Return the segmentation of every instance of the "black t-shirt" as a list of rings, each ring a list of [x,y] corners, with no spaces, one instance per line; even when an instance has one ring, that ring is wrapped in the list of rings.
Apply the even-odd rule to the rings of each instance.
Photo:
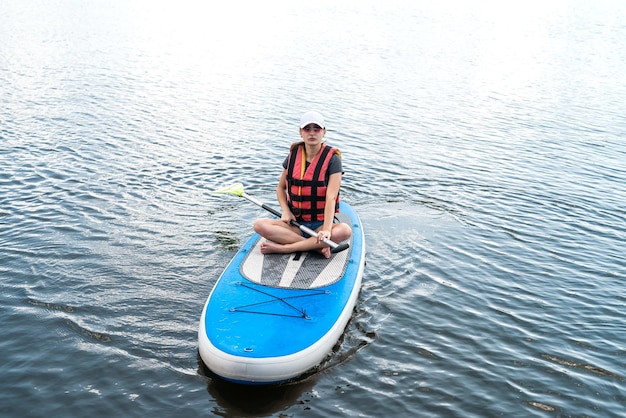
[[[335,152],[331,157],[326,175],[327,177],[331,175],[342,171],[342,162],[340,157]],[[283,168],[287,169],[288,159],[290,157],[286,157],[283,163]],[[307,160],[305,171],[309,166],[310,164]]]

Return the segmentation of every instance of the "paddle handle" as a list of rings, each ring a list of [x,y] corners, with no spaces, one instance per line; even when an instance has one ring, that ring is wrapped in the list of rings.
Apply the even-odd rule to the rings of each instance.
[[[244,192],[241,196],[254,203],[278,217],[281,218],[282,214],[273,208],[269,206],[255,198],[249,195]],[[331,253],[337,253],[345,250],[350,247],[348,243],[338,244],[326,238],[321,241],[325,244],[331,247]],[[290,223],[298,228],[312,237],[317,236],[318,233],[294,220],[291,220]]]
[[[266,210],[278,217],[281,218],[282,216],[282,214],[278,211],[271,207],[263,203],[261,203],[261,207]]]
[[[327,238],[323,238],[322,242],[323,242],[331,247],[331,253],[337,253],[343,251],[349,247],[348,243],[341,244],[337,244]],[[297,227],[306,233],[311,236],[317,236],[317,232],[316,232],[309,228],[305,226],[300,224],[295,220],[291,220],[291,224]]]

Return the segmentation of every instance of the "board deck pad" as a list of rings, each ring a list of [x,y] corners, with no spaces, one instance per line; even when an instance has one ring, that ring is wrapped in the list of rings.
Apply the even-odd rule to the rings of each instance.
[[[300,289],[310,289],[329,285],[336,282],[344,275],[349,259],[352,243],[352,236],[341,243],[349,242],[350,246],[347,250],[332,254],[328,260],[320,253],[315,251],[286,254],[261,254],[260,245],[266,240],[260,236],[248,253],[240,268],[241,274],[250,281],[267,286]],[[347,216],[337,213],[338,220],[350,224],[350,220]]]

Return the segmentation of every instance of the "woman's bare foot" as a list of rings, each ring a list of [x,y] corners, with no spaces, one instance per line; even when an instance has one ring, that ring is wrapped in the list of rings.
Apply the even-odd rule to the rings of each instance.
[[[260,244],[260,250],[262,254],[283,253],[287,253],[289,252],[285,247],[284,245],[273,242],[273,241],[266,240]]]
[[[319,250],[322,255],[326,258],[330,258],[331,254],[330,249],[330,247],[324,247]]]

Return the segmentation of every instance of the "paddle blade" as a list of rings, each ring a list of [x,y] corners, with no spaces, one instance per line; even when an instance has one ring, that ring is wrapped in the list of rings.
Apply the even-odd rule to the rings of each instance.
[[[216,190],[211,193],[218,194],[231,194],[236,195],[240,197],[242,197],[244,193],[244,187],[242,183],[236,183],[229,186],[226,186]]]

